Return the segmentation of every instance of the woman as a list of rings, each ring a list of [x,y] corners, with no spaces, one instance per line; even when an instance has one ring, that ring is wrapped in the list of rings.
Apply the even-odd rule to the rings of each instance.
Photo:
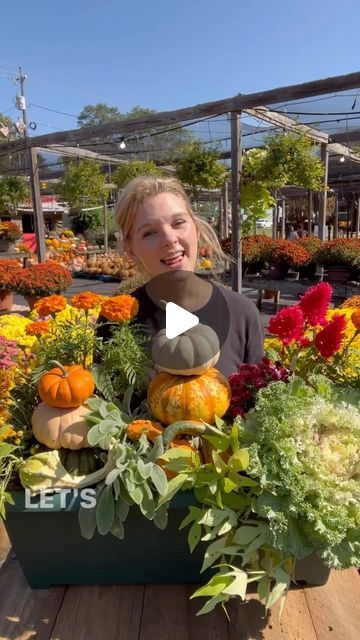
[[[124,251],[137,265],[139,271],[145,274],[147,282],[131,294],[139,300],[139,312],[135,321],[146,326],[153,336],[165,326],[165,303],[171,301],[198,316],[200,323],[210,325],[217,334],[221,345],[220,357],[216,367],[226,376],[236,370],[238,365],[244,362],[255,363],[263,357],[263,331],[259,315],[254,303],[242,295],[194,276],[198,254],[199,241],[213,248],[213,257],[222,262],[227,258],[222,251],[216,234],[209,224],[194,214],[189,201],[181,184],[174,178],[149,177],[136,177],[124,188],[117,205],[117,224],[122,237]],[[100,335],[105,335],[106,327],[99,330]]]

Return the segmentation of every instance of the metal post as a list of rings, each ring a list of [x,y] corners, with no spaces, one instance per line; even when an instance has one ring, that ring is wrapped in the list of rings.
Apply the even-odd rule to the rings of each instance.
[[[226,240],[229,236],[229,211],[228,206],[229,202],[228,197],[228,183],[229,182],[225,181],[223,187],[223,214],[224,232],[224,236],[223,236]]]
[[[326,241],[326,222],[327,200],[328,169],[328,164],[329,156],[328,145],[325,143],[321,143],[321,159],[324,165],[324,174],[323,191],[319,195],[319,221],[318,236],[322,241]]]
[[[104,241],[104,249],[106,253],[108,250],[108,226],[107,211],[107,207],[106,202],[104,199],[103,206],[103,221]]]
[[[28,151],[30,174],[30,178],[34,216],[34,222],[37,244],[37,256],[39,262],[45,262],[46,258],[45,232],[44,227],[42,207],[40,192],[37,150],[32,147]]]
[[[232,211],[232,255],[236,262],[231,264],[231,270],[232,290],[239,292],[242,290],[242,258],[241,235],[241,227],[240,190],[241,160],[241,114],[233,112],[231,114],[231,181],[232,191],[231,195]]]
[[[335,201],[334,218],[333,234],[333,238],[336,239],[338,238],[338,234],[339,216],[339,209],[338,196],[336,193],[335,197]]]
[[[360,194],[358,194],[357,199],[356,221],[356,236],[357,240],[359,238],[360,228]]]
[[[284,196],[282,198],[282,210],[281,229],[281,239],[285,239],[286,219],[286,200]]]
[[[311,236],[312,232],[312,228],[313,210],[313,193],[311,189],[310,188],[308,195],[309,196],[308,201],[308,227],[307,232],[308,230],[308,236]]]

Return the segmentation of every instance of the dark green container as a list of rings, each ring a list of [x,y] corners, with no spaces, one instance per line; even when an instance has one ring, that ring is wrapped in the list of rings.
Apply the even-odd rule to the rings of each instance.
[[[187,540],[188,527],[179,532],[179,525],[188,513],[188,507],[195,503],[192,492],[177,493],[171,504],[167,529],[160,530],[143,516],[137,507],[131,508],[125,524],[125,539],[120,540],[111,535],[102,536],[96,533],[90,541],[81,536],[78,518],[80,498],[72,492],[66,496],[66,507],[62,508],[60,493],[49,497],[52,506],[40,508],[39,497],[31,498],[32,508],[26,508],[24,491],[12,492],[15,505],[8,505],[5,525],[14,551],[30,587],[36,589],[47,588],[54,585],[96,584],[100,585],[136,583],[169,584],[188,584],[205,583],[211,575],[210,571],[200,574],[206,543],[200,543],[191,555]],[[295,580],[317,585],[325,584],[331,572],[316,556],[312,555],[296,563]]]
[[[123,541],[111,535],[102,536],[96,532],[90,541],[82,537],[78,520],[79,498],[69,494],[66,501],[66,508],[61,508],[60,494],[53,494],[52,507],[40,508],[38,496],[30,499],[35,508],[26,508],[24,491],[12,492],[15,505],[8,505],[5,525],[15,554],[30,586],[35,589],[46,588],[52,585],[71,584],[97,584],[156,583],[163,584],[186,583],[193,584],[205,580],[206,574],[200,574],[206,544],[201,544],[190,554],[187,539],[188,528],[179,532],[179,525],[188,513],[188,506],[194,503],[194,496],[189,492],[180,493],[172,500],[167,529],[160,530],[143,516],[137,507],[131,508],[125,524],[125,536]]]

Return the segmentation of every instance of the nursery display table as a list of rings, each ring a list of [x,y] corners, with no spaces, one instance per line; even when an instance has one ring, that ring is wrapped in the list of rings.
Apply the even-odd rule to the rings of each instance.
[[[17,259],[21,258],[23,261],[23,266],[26,267],[28,266],[28,255],[26,252],[18,251],[3,251],[5,252],[0,252],[0,259]]]
[[[315,285],[316,283],[309,280],[293,280],[289,279],[277,280],[253,276],[247,276],[243,281],[243,286],[253,288],[258,290],[257,303],[258,308],[261,309],[261,305],[264,293],[264,291],[273,291],[276,296],[275,304],[278,304],[282,294],[296,296],[304,293],[310,287]],[[346,283],[344,284],[332,284],[333,290],[333,303],[338,304],[347,298],[353,295],[358,295],[360,292],[360,287],[354,284]]]

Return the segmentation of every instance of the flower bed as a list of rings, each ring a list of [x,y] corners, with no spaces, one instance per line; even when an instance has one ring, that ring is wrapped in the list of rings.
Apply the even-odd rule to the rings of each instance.
[[[134,536],[153,525],[165,533],[169,517],[171,537],[183,535],[195,557],[185,559],[183,543],[179,562],[202,572],[208,584],[196,590],[194,597],[206,598],[201,614],[234,597],[244,597],[249,583],[256,582],[259,597],[267,608],[286,593],[299,561],[314,554],[328,567],[339,569],[360,564],[359,466],[360,462],[360,316],[354,307],[330,310],[331,286],[323,283],[309,290],[294,307],[282,310],[270,322],[272,337],[266,340],[267,359],[255,365],[243,365],[227,380],[215,369],[217,353],[208,327],[200,327],[202,344],[206,343],[206,364],[200,352],[176,370],[177,351],[169,352],[161,332],[153,339],[152,352],[142,327],[133,324],[138,309],[136,300],[127,294],[105,299],[90,292],[74,296],[70,307],[60,295],[41,300],[18,334],[7,335],[6,317],[0,318],[0,335],[4,335],[0,372],[4,382],[5,412],[0,418],[0,505],[3,516],[8,510],[9,528],[19,548],[29,547],[28,538],[14,530],[16,517],[24,528],[26,512],[12,505],[9,490],[24,487],[32,500],[53,500],[49,492],[93,490],[93,504],[78,508],[79,531],[90,543],[88,548],[99,554],[99,541],[110,535],[123,541],[129,551],[125,582],[157,569],[147,554],[141,555]],[[183,497],[183,491],[191,491],[195,502],[173,521],[172,500]],[[109,324],[110,340],[102,341],[94,334],[99,311]],[[43,532],[49,522],[50,533],[61,525],[45,508],[37,520]],[[86,566],[86,551],[75,551],[73,568]],[[50,563],[61,569],[64,555],[49,553]],[[149,383],[146,371],[155,364],[162,370]],[[71,508],[65,531],[74,533],[74,514]],[[184,581],[194,579],[190,569],[184,570]],[[201,396],[203,401],[193,404],[193,398]],[[48,585],[54,579],[47,570]],[[32,570],[37,569],[33,552]]]

